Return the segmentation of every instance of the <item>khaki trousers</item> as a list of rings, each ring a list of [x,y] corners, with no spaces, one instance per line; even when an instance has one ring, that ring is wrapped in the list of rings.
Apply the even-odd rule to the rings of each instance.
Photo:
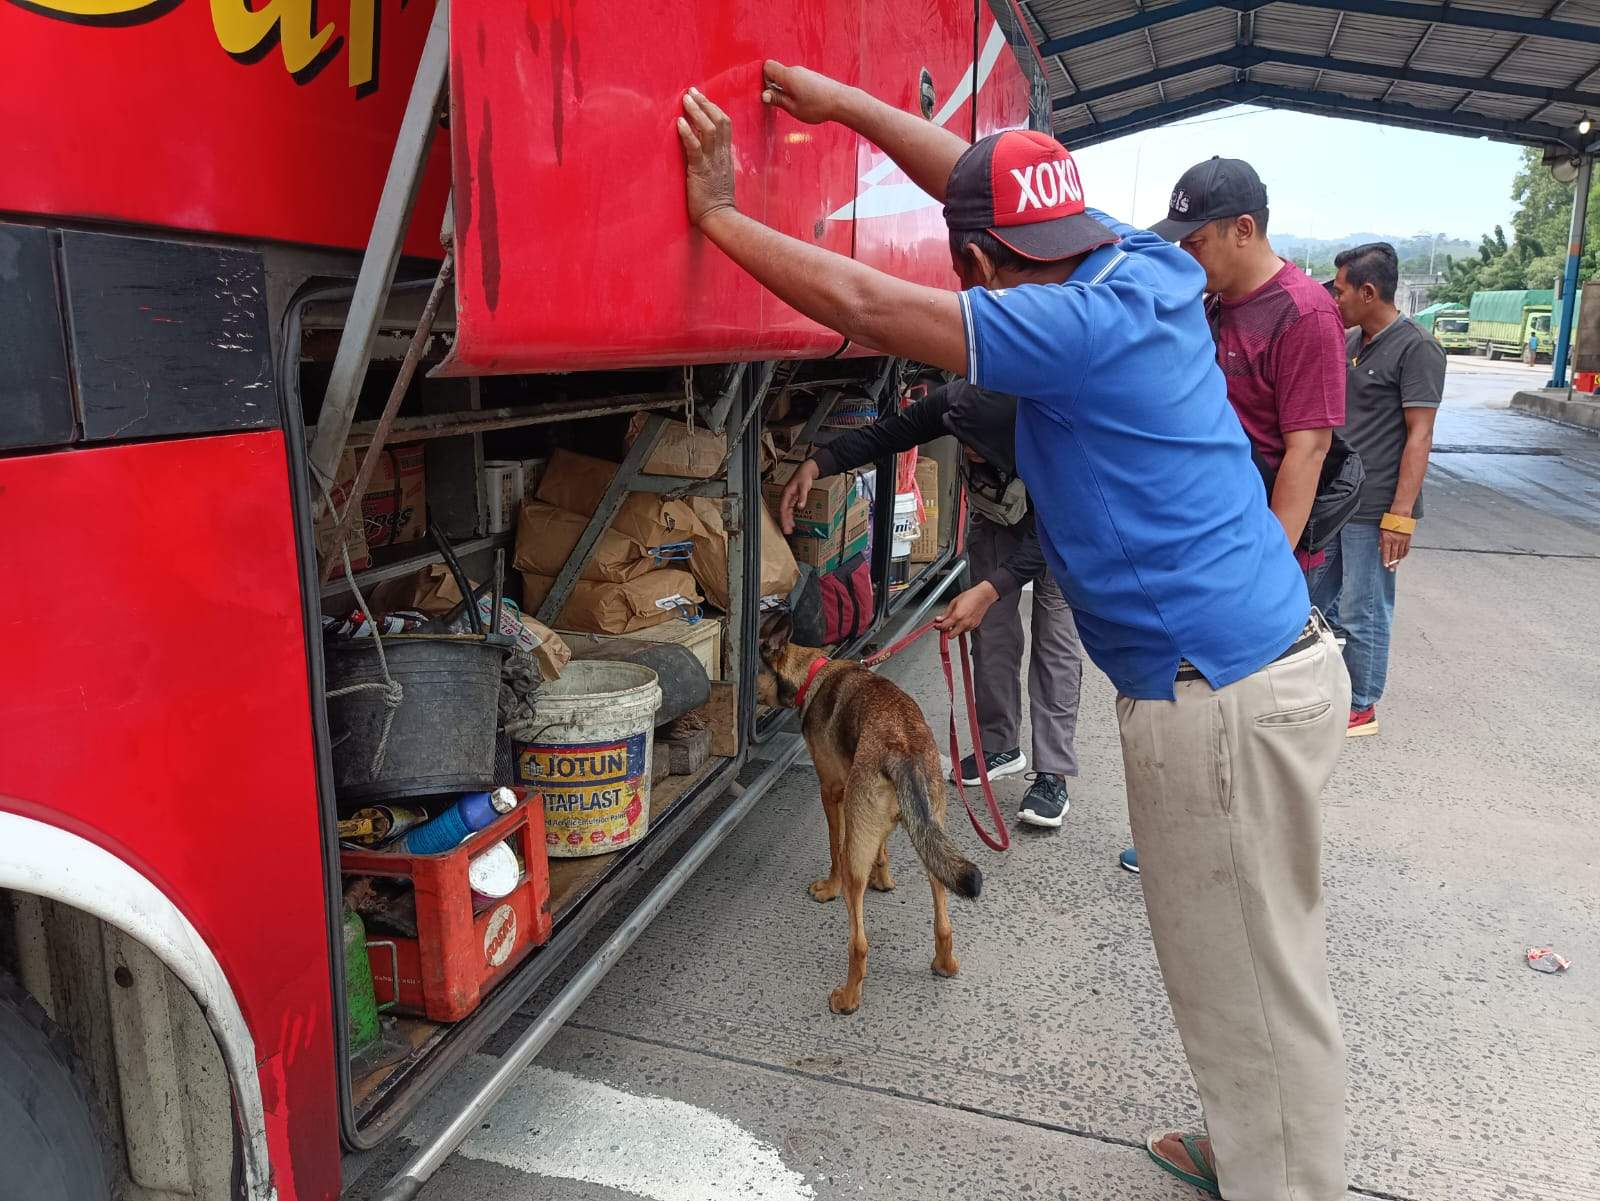
[[[1351,685],[1340,652],[1319,616],[1320,643],[1218,691],[1203,681],[1179,681],[1175,701],[1117,699],[1130,815],[1155,949],[1179,1032],[1204,1106],[1221,1192],[1226,1201],[1337,1201],[1345,1196],[1345,1070],[1343,1041],[1328,978],[1321,873],[1322,791],[1346,738]]]

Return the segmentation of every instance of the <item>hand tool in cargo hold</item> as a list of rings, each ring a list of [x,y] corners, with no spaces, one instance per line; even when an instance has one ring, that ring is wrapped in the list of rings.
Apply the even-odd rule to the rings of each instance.
[[[976,711],[972,669],[967,634],[961,634],[959,638],[965,696],[974,748],[984,799],[999,834],[991,836],[981,824],[965,794],[959,770],[953,772],[955,789],[980,840],[995,851],[1005,851],[1010,845],[1008,828],[998,806],[988,774],[979,721]],[[940,655],[950,701],[949,736],[952,765],[961,763],[955,714],[955,690],[948,635],[940,630]],[[862,664],[870,668],[879,666],[936,627],[930,620],[886,648],[863,658]]]
[[[378,805],[358,809],[348,818],[338,822],[338,833],[342,842],[366,848],[378,847],[430,819],[426,810],[416,807]]]

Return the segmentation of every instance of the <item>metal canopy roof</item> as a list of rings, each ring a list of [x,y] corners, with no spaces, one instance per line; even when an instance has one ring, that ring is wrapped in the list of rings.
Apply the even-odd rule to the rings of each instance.
[[[1254,104],[1512,142],[1600,152],[1600,131],[1581,136],[1576,125],[1586,114],[1600,123],[1600,0],[1023,0],[1044,60],[1053,96],[1055,133],[1074,149],[1231,105]]]

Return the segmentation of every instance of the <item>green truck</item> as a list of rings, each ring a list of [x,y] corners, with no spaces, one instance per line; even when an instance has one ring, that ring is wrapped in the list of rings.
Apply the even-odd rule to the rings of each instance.
[[[1441,302],[1429,306],[1416,314],[1414,320],[1433,335],[1447,353],[1472,350],[1473,346],[1469,332],[1469,311],[1467,307],[1449,302]]]
[[[1554,306],[1554,291],[1547,289],[1486,291],[1474,293],[1470,300],[1468,336],[1471,349],[1485,354],[1492,361],[1504,356],[1521,357],[1533,336],[1538,335],[1541,354],[1547,355],[1552,345],[1551,318]]]

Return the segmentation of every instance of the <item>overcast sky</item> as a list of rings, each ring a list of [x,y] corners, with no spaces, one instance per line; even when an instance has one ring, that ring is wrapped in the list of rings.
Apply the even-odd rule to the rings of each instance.
[[[1089,204],[1136,225],[1147,225],[1164,216],[1170,190],[1184,169],[1213,154],[1246,159],[1258,170],[1269,192],[1271,229],[1323,239],[1359,232],[1390,234],[1440,233],[1473,241],[1498,223],[1507,224],[1515,208],[1509,193],[1521,150],[1512,145],[1276,110],[1232,108],[1076,152]]]

